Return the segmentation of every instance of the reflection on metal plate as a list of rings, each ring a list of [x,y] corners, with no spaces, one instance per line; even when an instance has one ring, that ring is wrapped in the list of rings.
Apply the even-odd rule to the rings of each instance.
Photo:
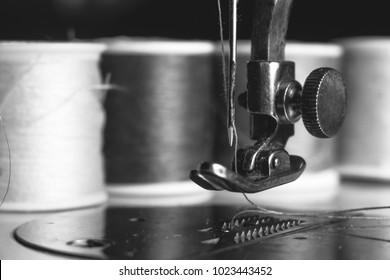
[[[15,233],[16,239],[28,246],[49,252],[81,258],[104,259],[341,259],[371,259],[390,259],[390,220],[361,220],[331,219],[315,217],[272,216],[254,212],[237,214],[240,209],[232,207],[213,206],[207,207],[143,208],[99,208],[56,214],[30,222],[19,227]]]

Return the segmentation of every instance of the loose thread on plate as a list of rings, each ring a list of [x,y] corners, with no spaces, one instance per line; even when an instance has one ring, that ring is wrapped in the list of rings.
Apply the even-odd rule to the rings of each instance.
[[[385,209],[390,209],[390,206],[376,207],[369,207],[352,209],[348,209],[336,211],[326,211],[315,213],[298,213],[277,211],[264,208],[250,200],[246,193],[242,192],[242,194],[246,200],[250,204],[257,209],[247,210],[241,211],[233,216],[232,220],[233,221],[239,216],[251,213],[259,214],[278,215],[287,216],[306,217],[317,218],[338,219],[342,219],[351,220],[355,219],[364,220],[385,220],[390,219],[390,217],[386,218],[387,217],[383,217],[351,216],[345,216],[344,214],[352,213],[354,212],[369,211]],[[267,139],[263,145],[259,150],[261,150],[263,146],[267,145],[272,139],[275,136],[273,135]],[[233,222],[231,224],[234,228],[234,224]]]
[[[390,217],[379,217],[371,216],[373,217],[365,216],[346,216],[345,214],[356,212],[367,211],[381,210],[386,209],[390,209],[390,206],[367,207],[341,210],[337,211],[325,211],[314,213],[298,213],[277,211],[268,209],[262,207],[250,200],[246,193],[242,192],[242,194],[249,204],[257,209],[244,210],[239,212],[232,217],[231,222],[232,228],[234,228],[234,220],[241,215],[250,214],[264,214],[269,215],[290,216],[308,218],[319,218],[334,219],[357,220],[386,220],[390,219]],[[275,135],[275,133],[270,136],[259,150],[270,142]]]
[[[288,216],[306,218],[323,218],[328,219],[351,220],[390,220],[390,217],[366,216],[358,215],[352,216],[345,215],[350,213],[366,211],[385,210],[390,210],[390,206],[366,207],[350,209],[341,210],[337,211],[325,211],[314,213],[302,213],[284,212],[272,210],[267,209],[259,206],[249,199],[246,194],[243,194],[249,203],[257,209],[252,209],[244,210],[240,211],[234,215],[231,219],[231,229],[235,228],[234,221],[238,218],[243,215],[263,214],[267,215],[284,216]]]

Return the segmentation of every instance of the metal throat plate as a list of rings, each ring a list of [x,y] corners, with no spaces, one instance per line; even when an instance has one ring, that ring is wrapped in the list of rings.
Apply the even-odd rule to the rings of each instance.
[[[277,216],[267,215],[252,211],[242,211],[236,207],[212,206],[203,207],[147,208],[135,208],[105,207],[55,214],[25,224],[16,229],[15,236],[18,241],[35,249],[76,258],[103,259],[372,259],[390,259],[390,220],[351,220],[314,217]]]

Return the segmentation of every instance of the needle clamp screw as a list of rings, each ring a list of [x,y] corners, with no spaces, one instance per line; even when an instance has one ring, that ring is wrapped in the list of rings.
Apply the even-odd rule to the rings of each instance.
[[[302,118],[305,126],[309,133],[318,138],[330,138],[337,134],[342,125],[345,118],[347,105],[347,96],[345,84],[341,75],[337,70],[330,68],[319,68],[310,73],[303,87],[301,108],[302,112]]]

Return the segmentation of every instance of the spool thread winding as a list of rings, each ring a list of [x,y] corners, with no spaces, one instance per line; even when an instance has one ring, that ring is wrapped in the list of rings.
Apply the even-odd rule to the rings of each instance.
[[[106,161],[106,182],[113,184],[171,182],[188,180],[188,172],[204,160],[210,159],[211,155],[213,133],[212,110],[212,62],[211,47],[209,52],[188,52],[166,53],[158,51],[158,47],[154,49],[155,44],[165,46],[180,44],[173,42],[145,42],[149,50],[142,53],[129,51],[120,53],[110,52],[103,56],[103,73],[111,73],[112,83],[119,85],[123,90],[110,90],[107,95],[105,106],[107,117],[104,152]],[[193,43],[189,42],[184,45],[184,49],[189,48]]]
[[[96,59],[85,59],[75,56],[68,56],[62,52],[52,53],[50,44],[44,46],[48,51],[30,52],[29,44],[25,44],[24,59],[17,58],[18,52],[9,58],[0,59],[0,108],[7,131],[12,158],[12,169],[9,193],[1,209],[20,211],[35,210],[39,211],[87,206],[103,202],[106,197],[104,192],[101,147],[101,135],[104,117],[99,94],[91,88],[100,82],[100,75]],[[9,159],[7,154],[1,153],[0,158],[0,166],[7,166]],[[7,149],[5,141],[0,141],[0,152]],[[0,190],[8,187],[3,178],[0,182]]]

